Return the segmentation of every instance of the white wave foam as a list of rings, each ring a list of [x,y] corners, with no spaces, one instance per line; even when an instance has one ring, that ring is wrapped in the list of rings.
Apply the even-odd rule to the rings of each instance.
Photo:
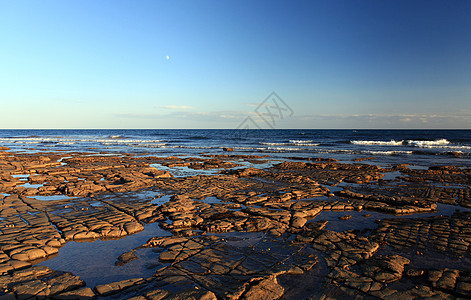
[[[118,146],[123,145],[136,147],[140,147],[157,148],[167,145],[166,143],[141,143],[137,142],[131,143],[123,143],[105,142],[101,142],[102,145],[107,146]]]
[[[271,142],[273,143],[267,142],[262,142],[258,143],[261,145],[274,146],[288,146],[293,144],[290,143],[281,143]]]
[[[309,144],[314,142],[311,140],[289,140],[290,143],[297,144]]]
[[[63,141],[65,142],[58,142],[58,145],[73,145],[77,143],[75,142],[67,142]]]
[[[390,141],[377,141],[359,140],[354,140],[350,143],[357,145],[370,145],[389,146],[398,146],[403,145],[404,141],[403,140],[399,141],[392,140]]]
[[[321,144],[315,143],[308,143],[308,141],[306,141],[302,143],[275,143],[265,142],[261,142],[258,144],[269,146],[294,146],[298,147],[309,146],[318,146]]]
[[[360,151],[364,154],[379,155],[387,155],[404,154],[413,154],[413,151]]]
[[[322,149],[315,151],[318,153],[324,153],[328,154],[333,153],[345,153],[350,154],[359,153],[359,151],[343,149],[332,150],[326,149]]]
[[[407,140],[407,144],[418,147],[422,147],[439,146],[448,145],[451,143],[446,139],[439,139],[437,140],[432,141],[426,140]]]
[[[376,146],[409,146],[423,148],[439,148],[454,149],[452,148],[459,149],[471,149],[471,147],[467,146],[460,146],[450,145],[450,143],[447,139],[443,139],[431,140],[402,140],[398,141],[394,140],[388,141],[361,140],[351,140],[351,144],[357,145]]]
[[[138,144],[132,145],[136,147],[153,148],[160,148],[166,146],[166,143],[160,143],[162,144],[154,143],[151,144],[147,143],[140,143],[142,144]]]
[[[386,151],[358,150],[338,149],[335,150],[324,149],[316,151],[318,153],[324,153],[331,154],[329,153],[346,154],[354,154],[375,155],[385,155],[383,156],[392,155],[404,154],[408,155],[413,154],[413,151]]]
[[[161,143],[164,141],[162,140],[151,140],[131,139],[119,140],[115,139],[99,139],[95,140],[83,140],[81,141],[87,142],[91,142],[108,143],[112,143],[116,145],[119,144],[127,144],[146,143]]]
[[[178,145],[175,145],[171,146],[163,146],[163,148],[167,148],[180,149],[178,148],[187,149],[221,149],[221,147],[217,146],[190,146]]]
[[[104,138],[84,138],[80,137],[74,138],[68,138],[54,137],[50,138],[38,137],[25,137],[23,138],[6,138],[0,139],[0,142],[5,143],[23,143],[27,144],[32,143],[52,143],[75,142],[73,143],[82,142],[91,142],[106,143],[123,144],[146,143],[161,143],[165,141],[161,140],[157,140],[137,139],[129,139],[121,137],[113,137],[102,139]]]
[[[287,147],[267,147],[269,148],[265,150],[276,151],[284,152],[291,151],[299,151],[303,150],[299,148]]]
[[[471,150],[471,146],[467,146],[451,145],[444,146],[436,145],[424,145],[426,146],[421,146],[421,148],[436,149],[446,149],[450,150],[457,149],[467,149]]]
[[[234,147],[235,149],[240,150],[253,150],[262,151],[266,149],[267,148],[255,147]]]

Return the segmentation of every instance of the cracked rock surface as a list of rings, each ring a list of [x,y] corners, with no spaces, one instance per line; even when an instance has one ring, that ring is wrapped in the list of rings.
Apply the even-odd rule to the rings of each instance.
[[[471,220],[470,203],[471,169],[452,166],[431,167],[426,170],[413,170],[401,165],[384,168],[359,161],[351,164],[340,163],[332,159],[284,160],[273,162],[271,167],[257,168],[257,164],[267,164],[265,157],[233,155],[204,155],[197,157],[163,157],[74,153],[14,153],[0,150],[0,299],[241,299],[471,299]],[[157,236],[114,258],[117,268],[145,259],[139,256],[140,249],[146,249],[158,261],[150,266],[154,276],[143,276],[92,286],[69,270],[53,270],[37,263],[55,256],[69,242],[118,239],[144,231],[146,224],[158,223],[170,236]],[[340,230],[340,222],[355,222],[354,214],[359,212],[374,225],[367,228],[360,224],[352,230]],[[174,177],[169,169],[185,167],[202,173],[184,177]],[[393,180],[382,179],[390,172],[400,172]],[[326,220],[326,215],[340,213]],[[159,166],[166,166],[166,171],[159,170]]]

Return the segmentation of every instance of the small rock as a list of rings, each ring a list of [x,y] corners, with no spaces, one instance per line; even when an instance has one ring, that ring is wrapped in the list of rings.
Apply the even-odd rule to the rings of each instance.
[[[301,228],[306,224],[307,220],[305,218],[301,217],[294,217],[292,221],[292,226],[296,228]]]
[[[424,270],[420,269],[410,269],[406,271],[406,275],[410,277],[415,277],[422,276],[424,274]]]
[[[67,292],[51,297],[54,299],[73,300],[75,300],[90,299],[95,298],[95,294],[91,288],[89,288],[85,287],[80,289]]]
[[[128,263],[133,260],[138,259],[138,258],[133,251],[132,251],[121,254],[119,257],[118,257],[116,262],[115,263],[116,266],[122,266]]]
[[[258,299],[278,299],[282,297],[284,292],[284,288],[277,282],[276,278],[269,278],[261,281],[257,284],[253,286],[248,290],[244,296],[244,299],[249,299],[253,300]]]

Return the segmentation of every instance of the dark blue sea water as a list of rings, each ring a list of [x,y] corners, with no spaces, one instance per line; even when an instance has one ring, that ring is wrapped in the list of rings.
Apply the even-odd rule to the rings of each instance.
[[[236,150],[230,154],[244,154],[267,155],[274,158],[299,157],[316,157],[333,158],[348,162],[356,158],[375,156],[371,163],[383,165],[406,163],[424,166],[449,164],[467,166],[471,166],[471,130],[272,130],[192,130],[162,129],[160,130],[0,130],[0,146],[8,147],[15,151],[33,152],[38,151],[64,151],[130,153],[141,155],[153,155],[164,156],[175,155],[228,154],[221,149],[226,146]]]

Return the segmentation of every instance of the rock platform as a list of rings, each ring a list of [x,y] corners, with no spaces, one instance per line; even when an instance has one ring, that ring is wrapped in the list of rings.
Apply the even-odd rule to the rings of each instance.
[[[275,161],[259,156],[222,154],[193,157],[170,157],[138,156],[126,154],[59,152],[15,153],[3,148],[0,152],[0,299],[213,299],[471,299],[471,169],[457,166],[442,166],[419,170],[403,165],[380,167],[372,164],[373,157],[365,164],[361,158],[350,164],[340,163],[332,159],[313,158],[304,160],[286,158]],[[118,239],[141,232],[149,223],[158,223],[170,236],[157,236],[116,258],[116,268],[140,259],[138,249],[150,249],[160,263],[152,265],[154,275],[90,286],[70,270],[53,270],[37,263],[54,257],[69,242]],[[363,212],[366,219],[373,213],[381,213],[374,228],[343,231],[325,227],[328,222],[322,219],[322,212],[342,211],[341,222],[354,222],[350,212]],[[184,167],[196,172],[186,176],[176,176],[171,170]]]

